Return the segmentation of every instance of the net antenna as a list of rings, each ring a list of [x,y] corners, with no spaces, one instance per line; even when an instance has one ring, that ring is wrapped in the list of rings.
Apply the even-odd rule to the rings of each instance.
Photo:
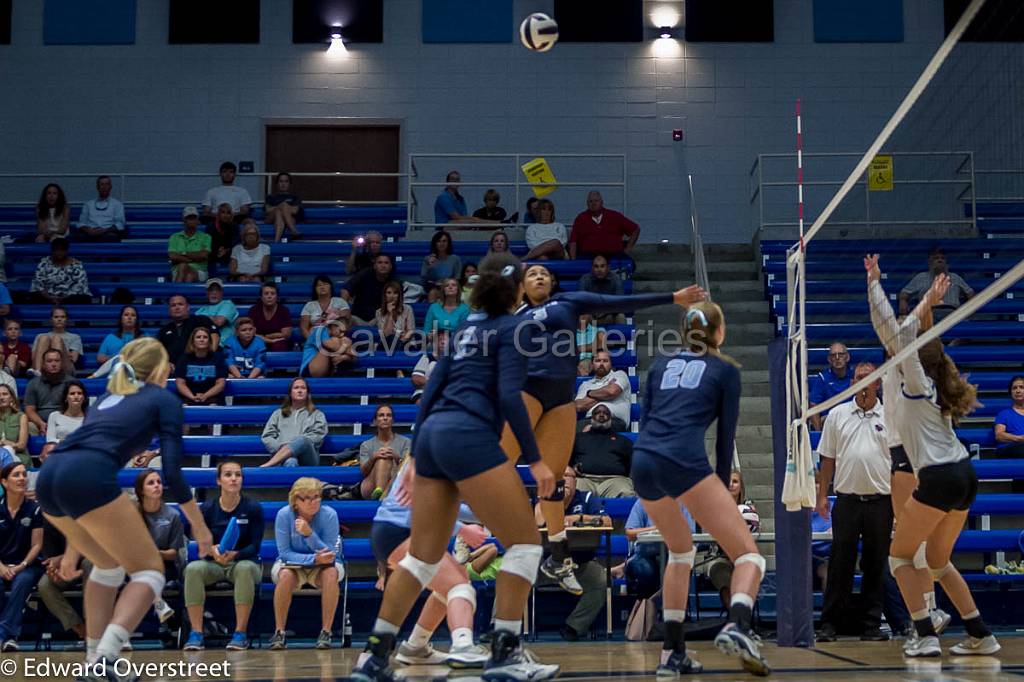
[[[866,172],[870,163],[913,107],[946,60],[987,0],[972,0],[888,121],[857,163],[841,186],[805,233],[803,220],[802,135],[799,99],[797,105],[798,204],[800,240],[787,251],[787,320],[789,324],[786,379],[788,399],[787,404],[787,462],[781,499],[788,511],[814,507],[816,503],[815,467],[811,450],[808,420],[851,396],[882,375],[884,370],[880,368],[854,386],[813,408],[808,406],[807,355],[807,329],[805,321],[806,288],[805,265],[807,246]],[[930,340],[971,314],[979,307],[1020,278],[1022,263],[934,327],[924,338]],[[905,357],[923,345],[921,338],[901,350],[897,357]],[[985,294],[1000,284],[1005,285],[986,299]]]

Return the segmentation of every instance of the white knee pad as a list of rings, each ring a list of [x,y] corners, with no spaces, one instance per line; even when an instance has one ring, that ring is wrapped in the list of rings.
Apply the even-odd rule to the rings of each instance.
[[[934,581],[938,581],[942,579],[945,575],[951,571],[956,570],[952,563],[947,562],[947,564],[937,569],[929,567],[930,572]]]
[[[439,592],[434,591],[430,593],[430,597],[438,601],[443,605],[447,606],[447,600],[446,596],[439,593]]]
[[[508,547],[503,558],[500,572],[508,572],[523,578],[532,584],[535,582],[543,553],[542,545],[526,544],[517,544]]]
[[[129,576],[131,582],[138,582],[146,585],[152,589],[155,599],[161,598],[164,587],[166,583],[166,577],[162,571],[150,570],[143,570],[131,573]]]
[[[125,575],[125,571],[122,567],[118,566],[110,569],[105,569],[93,567],[89,574],[89,580],[108,587],[119,588],[124,583]]]
[[[475,611],[476,605],[476,592],[472,585],[468,583],[461,583],[451,588],[447,594],[447,599],[449,603],[456,599],[462,599],[469,602]]]
[[[440,568],[441,562],[439,561],[433,564],[429,564],[418,559],[409,553],[397,564],[403,568],[416,578],[421,585],[425,586],[433,580]]]
[[[695,547],[686,552],[678,553],[669,551],[668,555],[668,564],[684,564],[692,568],[696,554],[696,549]]]
[[[913,567],[914,563],[913,559],[907,559],[890,555],[888,559],[891,574],[895,577],[897,569],[904,566],[909,566]]]
[[[749,553],[739,556],[734,562],[734,567],[737,567],[745,563],[753,563],[758,569],[760,574],[758,578],[763,578],[766,570],[766,561],[763,556],[756,552],[754,553]]]
[[[926,558],[926,548],[927,544],[926,542],[922,542],[915,553],[913,559],[913,564],[915,569],[929,569]]]

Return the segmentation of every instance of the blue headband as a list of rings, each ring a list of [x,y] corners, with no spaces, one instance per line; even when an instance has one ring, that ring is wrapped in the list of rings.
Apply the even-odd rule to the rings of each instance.
[[[687,323],[692,322],[692,318],[698,317],[705,326],[709,324],[707,319],[703,311],[697,308],[692,308],[687,311],[686,316]]]

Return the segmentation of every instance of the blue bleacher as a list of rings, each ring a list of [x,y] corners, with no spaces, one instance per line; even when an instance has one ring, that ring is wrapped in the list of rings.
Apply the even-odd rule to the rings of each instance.
[[[406,206],[368,205],[344,206],[345,205],[321,206],[308,205],[304,207],[305,216],[308,221],[315,222],[355,220],[374,220],[405,221],[408,215]],[[183,205],[142,205],[127,203],[125,207],[126,221],[129,225],[142,222],[174,222],[180,230]],[[29,222],[35,230],[35,205],[0,205],[0,222]],[[258,199],[252,204],[251,217],[259,221],[263,218],[263,206]],[[73,222],[77,220],[81,207],[72,204],[70,217]],[[194,205],[198,206],[200,202],[196,201]]]
[[[808,279],[805,286],[809,296],[820,297],[827,295],[842,294],[858,295],[866,298],[866,284],[864,278],[860,277],[841,279]],[[787,293],[785,276],[769,275],[771,280],[767,286],[768,295],[785,297]],[[899,277],[887,278],[883,282],[884,288],[891,294],[898,293],[911,277]],[[980,291],[993,282],[995,278],[976,278],[966,277],[965,282],[976,291]],[[1014,294],[1024,292],[1024,279],[1010,286],[1006,291]]]
[[[852,257],[842,259],[828,258],[809,258],[805,263],[805,270],[809,275],[834,274],[864,274],[862,258]],[[1019,262],[1020,258],[997,257],[985,259],[972,259],[962,258],[950,264],[951,271],[973,273],[1000,273],[1010,269]],[[912,275],[927,269],[924,259],[894,259],[880,262],[883,270],[892,279],[894,274]],[[786,263],[784,259],[779,260],[773,259],[763,265],[763,270],[767,274],[785,277],[786,272]]]
[[[1024,365],[1024,345],[1001,344],[990,346],[947,346],[945,350],[957,364],[993,363],[1014,364]],[[850,347],[851,362],[872,362],[879,365],[883,360],[883,350],[879,347]],[[827,364],[827,347],[808,348],[808,361],[811,366],[823,366]]]
[[[870,314],[869,306],[866,299],[848,300],[806,300],[805,305],[805,315],[809,317],[818,316],[857,316],[867,318]],[[976,314],[1018,315],[1024,314],[1024,298],[998,298],[991,301],[979,310]],[[774,301],[772,305],[772,314],[776,316],[784,316],[788,314],[787,300],[782,299]]]
[[[826,254],[849,255],[853,253],[895,255],[906,258],[908,254],[921,254],[921,261],[916,264],[922,268],[929,252],[935,245],[941,245],[947,257],[956,257],[960,255],[984,257],[996,254],[1004,255],[1008,252],[1024,251],[1024,242],[1017,243],[979,238],[955,238],[951,239],[910,239],[856,240],[814,239],[808,247],[808,254],[814,257]],[[764,260],[783,260],[793,242],[789,240],[764,240],[759,243],[760,251]]]
[[[1001,321],[973,321],[969,320],[960,323],[947,332],[944,338],[955,338],[976,340],[1020,339],[1024,338],[1024,328],[1017,320]],[[838,339],[876,339],[877,335],[870,323],[810,323],[805,325],[805,332],[808,339],[832,341]],[[788,335],[788,324],[782,324],[780,330],[780,335],[784,337]]]

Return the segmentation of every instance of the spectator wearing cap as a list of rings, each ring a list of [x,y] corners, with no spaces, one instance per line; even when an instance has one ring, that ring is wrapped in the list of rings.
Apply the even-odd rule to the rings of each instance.
[[[219,171],[221,184],[208,190],[202,203],[204,217],[208,223],[213,221],[215,212],[221,204],[226,203],[231,206],[235,222],[239,223],[250,215],[252,199],[247,189],[234,185],[237,173],[237,168],[234,163],[227,161],[221,164]]]
[[[85,267],[81,262],[69,256],[70,243],[66,238],[58,237],[50,242],[50,256],[41,259],[36,269],[30,288],[33,302],[56,305],[65,304],[88,304],[92,301]]]
[[[636,243],[640,233],[640,226],[619,212],[605,207],[600,192],[593,191],[588,194],[586,210],[577,215],[574,221],[568,244],[569,258],[591,258],[598,253],[609,255],[629,255]],[[623,238],[629,238],[624,243]]]
[[[204,315],[191,315],[188,300],[183,294],[177,293],[171,295],[168,299],[168,313],[171,320],[159,330],[156,337],[168,352],[168,356],[176,361],[184,354],[189,338],[196,327],[203,327],[211,331],[213,339],[212,346],[217,349],[220,339],[216,326],[210,318]]]
[[[250,218],[243,222],[241,243],[234,246],[230,254],[230,272],[233,279],[240,282],[261,282],[269,272],[271,259],[271,249],[269,245],[261,242],[261,237],[259,229],[255,221]]]
[[[207,304],[198,308],[196,314],[210,318],[220,334],[221,343],[225,342],[233,336],[235,323],[239,315],[237,308],[232,301],[224,297],[223,281],[218,278],[210,278],[206,283]]]
[[[846,390],[850,385],[849,360],[849,353],[847,348],[843,343],[835,342],[829,346],[828,367],[809,379],[809,389],[808,393],[809,405],[813,407]],[[827,415],[828,411],[811,417],[812,427],[816,430],[821,430],[823,421]]]
[[[172,267],[172,279],[176,282],[190,282],[205,281],[208,276],[208,259],[211,252],[212,242],[210,235],[198,231],[199,219],[199,212],[193,205],[183,208],[184,230],[171,235],[168,244],[168,257]]]
[[[950,286],[943,299],[941,304],[932,308],[934,319],[938,321],[975,295],[974,291],[959,275],[948,271],[948,265],[944,251],[941,247],[937,246],[931,249],[928,259],[928,271],[916,274],[899,293],[899,309],[901,315],[908,314],[912,307],[919,302],[930,288],[935,278],[941,274],[947,274],[950,280]]]
[[[110,196],[112,188],[112,179],[106,175],[101,175],[96,179],[97,197],[84,202],[79,218],[76,233],[79,240],[91,242],[118,242],[125,236],[126,230],[125,210],[122,202]]]

